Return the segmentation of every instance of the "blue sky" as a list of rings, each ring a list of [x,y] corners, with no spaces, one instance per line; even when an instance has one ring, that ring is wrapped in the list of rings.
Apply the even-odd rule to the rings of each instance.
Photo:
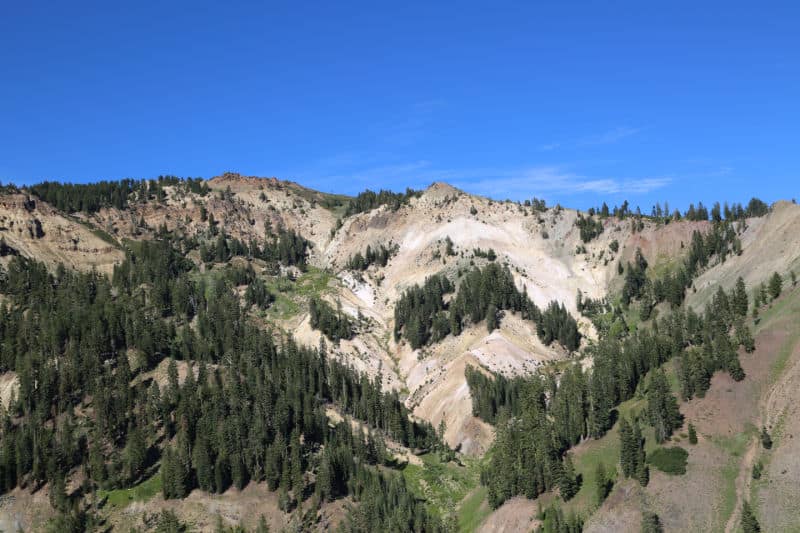
[[[745,201],[754,194],[768,201],[796,196],[800,165],[800,9],[797,2],[525,2],[513,3],[353,2],[283,3],[161,2],[30,2],[7,2],[0,17],[0,180],[24,184],[51,178],[78,182],[169,174],[210,177],[227,170],[294,180],[326,191],[355,193],[366,188],[422,187],[437,179],[501,199],[538,197],[578,208],[626,199],[648,211],[656,200],[684,208],[691,201]]]

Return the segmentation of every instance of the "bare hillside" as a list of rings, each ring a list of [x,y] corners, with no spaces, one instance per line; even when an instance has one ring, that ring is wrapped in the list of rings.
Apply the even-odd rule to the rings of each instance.
[[[782,201],[776,203],[770,213],[763,217],[748,219],[742,238],[743,251],[741,255],[729,257],[725,262],[715,266],[703,274],[695,281],[696,293],[690,293],[688,299],[690,305],[698,306],[705,305],[719,286],[729,290],[739,277],[743,278],[747,286],[752,288],[765,281],[775,272],[788,279],[790,271],[800,272],[800,206],[790,202]]]

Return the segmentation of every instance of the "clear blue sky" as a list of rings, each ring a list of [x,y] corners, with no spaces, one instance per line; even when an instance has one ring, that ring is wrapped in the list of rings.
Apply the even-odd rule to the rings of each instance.
[[[797,196],[800,168],[800,9],[797,2],[564,2],[474,3],[402,2],[236,3],[239,7],[225,7],[223,2],[103,2],[29,2],[5,2],[0,17],[0,180],[24,184],[50,178],[77,182],[168,174],[210,177],[227,170],[290,179],[321,190],[354,193],[367,187],[400,189],[445,180],[472,192],[516,199],[538,196],[576,208],[628,200],[648,211],[655,200],[682,207],[696,199],[744,201],[755,194],[769,201]]]

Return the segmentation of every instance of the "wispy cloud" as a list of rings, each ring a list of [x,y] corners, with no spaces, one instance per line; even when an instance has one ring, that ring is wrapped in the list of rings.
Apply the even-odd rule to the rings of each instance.
[[[619,126],[598,134],[574,140],[562,142],[554,142],[543,144],[537,147],[539,151],[552,151],[559,148],[579,147],[605,145],[616,143],[624,139],[635,135],[641,132],[643,128],[624,126]]]
[[[538,195],[563,195],[587,193],[612,195],[621,193],[634,194],[644,194],[668,185],[673,179],[669,176],[647,176],[639,178],[622,178],[590,176],[574,172],[563,166],[537,166],[514,168],[489,168],[451,169],[438,167],[428,160],[420,160],[387,164],[350,165],[351,157],[336,157],[324,159],[328,162],[346,162],[338,168],[334,165],[325,172],[306,173],[298,178],[320,188],[333,190],[355,192],[368,188],[375,189],[385,187],[404,188],[408,186],[417,188],[424,187],[435,181],[446,181],[466,191],[495,198],[509,198],[520,199]]]
[[[333,156],[325,161],[341,160],[347,163],[340,166],[333,165],[326,168],[317,167],[315,170],[298,173],[297,179],[311,183],[316,187],[338,192],[359,192],[365,189],[420,187],[425,186],[434,181],[451,179],[452,173],[439,169],[435,169],[429,161],[423,160],[382,164],[370,164],[369,158],[364,158],[361,165],[353,164],[349,158]]]
[[[544,144],[539,146],[538,149],[541,151],[551,151],[556,149],[560,147],[562,143],[554,142],[552,143]]]
[[[730,175],[734,171],[733,167],[729,166],[721,166],[716,170],[708,172],[703,175],[706,177],[721,177]]]
[[[482,178],[457,180],[453,183],[460,188],[486,196],[519,198],[547,194],[574,194],[581,193],[614,194],[622,193],[643,194],[664,187],[673,180],[669,177],[618,178],[594,178],[567,171],[557,166],[541,166],[522,170],[512,171],[507,170],[495,172]]]
[[[628,137],[635,135],[641,131],[641,128],[636,128],[624,126],[609,130],[599,135],[588,137],[579,142],[580,145],[599,145],[612,144],[620,141]]]

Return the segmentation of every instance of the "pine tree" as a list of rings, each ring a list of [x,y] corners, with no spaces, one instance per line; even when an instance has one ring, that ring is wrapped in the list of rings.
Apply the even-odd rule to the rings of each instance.
[[[689,443],[693,445],[697,444],[698,440],[696,431],[695,426],[691,423],[689,423],[688,428],[688,435]]]
[[[758,291],[759,307],[768,303],[769,295],[768,284],[764,282],[759,283]]]
[[[755,341],[749,328],[741,317],[736,320],[735,326],[736,342],[745,349],[746,353],[752,353],[755,349]]]
[[[637,480],[642,486],[646,486],[649,481],[649,468],[646,461],[646,454],[644,448],[645,441],[638,421],[635,421],[633,425],[632,440],[635,446],[634,454],[635,460],[635,470],[634,475]]]
[[[161,468],[162,480],[162,489],[165,500],[174,498],[179,499],[183,498],[187,492],[187,482],[184,470],[179,457],[174,448],[171,446],[164,450],[162,457],[162,464]]]
[[[649,511],[643,513],[642,524],[642,533],[663,533],[663,528],[659,516],[653,512]]]
[[[766,427],[762,427],[760,436],[763,447],[768,450],[772,448],[773,442],[769,433],[767,432]]]
[[[487,330],[491,333],[496,329],[498,324],[497,315],[497,308],[494,304],[490,304],[487,310],[486,315],[486,326]]]
[[[734,356],[730,360],[728,364],[728,370],[731,377],[736,381],[742,381],[746,376],[738,358]]]
[[[620,452],[620,462],[624,476],[629,477],[633,476],[636,468],[635,446],[633,439],[632,429],[627,419],[622,417],[619,424]]]
[[[278,505],[279,509],[285,513],[291,512],[292,505],[292,501],[285,486],[281,486],[279,490],[278,497]]]
[[[603,462],[599,462],[596,467],[595,474],[595,487],[596,503],[598,507],[603,503],[610,492],[612,486],[612,482],[609,478],[606,472],[605,466]]]
[[[89,473],[92,480],[96,485],[102,487],[107,478],[106,462],[106,458],[103,453],[101,439],[100,435],[96,433],[91,436],[91,442],[89,450]],[[12,439],[6,439],[10,444]],[[16,478],[13,482],[16,483]]]
[[[178,400],[179,392],[178,370],[176,362],[174,358],[170,358],[167,369],[168,379],[168,399],[171,404],[176,405]]]
[[[663,370],[658,369],[652,375],[647,393],[648,406],[647,411],[650,422],[654,426],[656,440],[659,444],[664,442],[672,433],[676,428],[680,427],[682,420],[675,397],[671,393],[667,379]]]
[[[779,297],[781,293],[782,289],[783,281],[780,275],[776,272],[774,272],[770,279],[769,284],[769,293],[773,300]]]
[[[230,467],[228,461],[228,459],[224,452],[217,456],[214,466],[214,489],[216,493],[221,493],[228,489],[231,483]]]
[[[283,456],[285,448],[283,440],[280,434],[276,434],[272,444],[267,448],[265,460],[264,464],[265,478],[269,489],[274,491],[278,488],[282,475]]]
[[[747,315],[748,303],[746,288],[743,278],[740,276],[737,280],[733,293],[733,304],[736,314],[741,317],[745,317]]]
[[[751,474],[753,479],[756,480],[760,479],[762,475],[763,469],[763,464],[760,460],[753,465]]]
[[[565,454],[563,462],[563,467],[559,485],[560,493],[562,497],[565,501],[569,501],[578,491],[579,487],[574,467],[570,454]]]
[[[291,488],[295,498],[299,503],[303,499],[304,483],[302,454],[299,431],[295,430],[290,440],[290,466],[291,470],[290,475]]]
[[[741,514],[741,525],[743,533],[757,533],[761,531],[760,525],[748,501],[744,501]]]
[[[202,436],[198,436],[193,452],[192,461],[192,465],[196,473],[197,483],[200,489],[209,492],[213,492],[214,482],[214,470],[206,438]]]
[[[129,430],[126,446],[124,451],[124,455],[126,470],[126,475],[129,482],[133,482],[140,477],[144,469],[147,456],[147,447],[141,432],[136,426]]]
[[[269,533],[269,528],[266,521],[265,516],[261,515],[256,529],[256,533]]]

